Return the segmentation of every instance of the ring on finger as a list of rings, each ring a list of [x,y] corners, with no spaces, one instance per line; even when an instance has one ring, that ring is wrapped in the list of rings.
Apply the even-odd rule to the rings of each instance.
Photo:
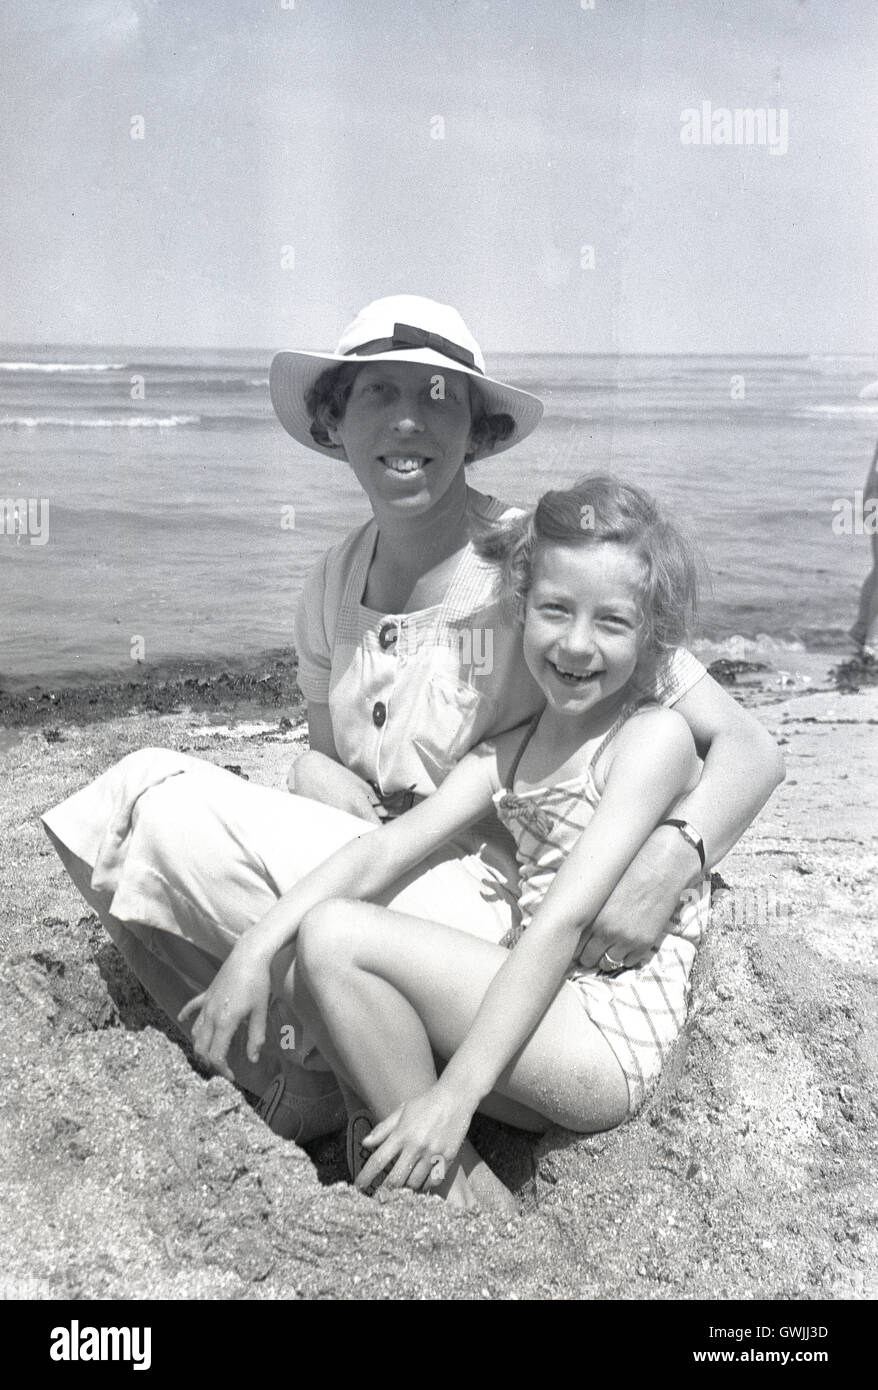
[[[616,960],[606,951],[601,958],[601,965],[607,973],[623,969],[625,968],[625,962]]]
[[[430,1170],[428,1180],[433,1183],[438,1184],[445,1180],[447,1169],[444,1157],[440,1154],[433,1154],[429,1161]]]
[[[416,1191],[422,1191],[434,1184],[434,1180],[432,1168],[428,1168],[425,1174],[423,1171],[423,1159],[413,1167],[406,1181],[406,1185]],[[423,1173],[419,1180],[415,1181],[414,1176],[419,1167]]]

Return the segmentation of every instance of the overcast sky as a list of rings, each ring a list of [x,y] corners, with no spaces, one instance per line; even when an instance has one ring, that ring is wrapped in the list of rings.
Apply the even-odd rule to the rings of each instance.
[[[871,0],[593,0],[440,0],[226,0],[5,0],[0,19],[0,335],[8,342],[327,347],[365,300],[388,292],[424,293],[457,304],[488,351],[878,352],[878,7]],[[681,112],[704,104],[788,113],[788,148],[681,144]]]

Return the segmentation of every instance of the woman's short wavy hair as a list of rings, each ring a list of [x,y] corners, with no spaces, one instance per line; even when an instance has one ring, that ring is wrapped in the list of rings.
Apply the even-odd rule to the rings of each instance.
[[[328,431],[342,421],[355,377],[364,364],[359,363],[343,363],[328,369],[320,375],[305,396],[306,408],[311,418],[310,432],[315,442],[324,447],[334,447]],[[467,377],[472,418],[470,432],[471,448],[465,456],[465,463],[473,463],[475,455],[492,451],[496,444],[509,438],[515,428],[515,421],[506,413],[490,414],[486,412],[477,384],[471,377]]]
[[[499,566],[503,594],[516,619],[523,623],[533,578],[534,562],[539,547],[552,544],[587,546],[610,542],[631,550],[642,563],[642,580],[638,596],[641,627],[641,646],[636,675],[638,684],[665,668],[673,651],[690,636],[695,627],[701,560],[695,544],[683,529],[663,515],[652,497],[637,486],[602,474],[583,479],[569,489],[546,492],[534,510],[480,533],[475,545],[481,557]]]

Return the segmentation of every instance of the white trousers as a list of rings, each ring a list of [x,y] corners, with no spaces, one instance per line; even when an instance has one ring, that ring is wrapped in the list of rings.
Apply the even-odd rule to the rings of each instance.
[[[43,824],[75,884],[96,912],[138,979],[173,1020],[185,1003],[207,987],[239,937],[268,911],[277,898],[341,845],[377,828],[353,816],[302,797],[253,784],[198,758],[163,749],[146,749],[125,757],[93,782],[44,815]],[[513,923],[516,909],[514,859],[495,845],[471,840],[435,854],[403,878],[378,901],[416,916],[445,923],[498,942]],[[265,1043],[258,1064],[247,1060],[242,1029],[232,1044],[228,1061],[239,1085],[260,1096],[278,1076],[284,1076],[289,1125],[278,1126],[304,1140],[337,1128],[344,1116],[337,1083],[284,997],[272,998]]]

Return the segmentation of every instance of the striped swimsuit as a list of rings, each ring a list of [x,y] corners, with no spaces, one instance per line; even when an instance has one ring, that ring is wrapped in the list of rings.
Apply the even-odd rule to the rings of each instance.
[[[646,962],[611,974],[575,965],[568,971],[567,982],[576,989],[587,1013],[611,1047],[625,1073],[629,1091],[629,1114],[636,1113],[658,1080],[664,1058],[685,1023],[689,992],[689,974],[707,922],[710,897],[710,878],[704,878],[685,894],[673,916],[659,951]],[[512,947],[531,921],[554,877],[592,817],[601,797],[594,780],[595,765],[628,716],[624,715],[609,730],[583,774],[556,785],[515,794],[511,789],[520,759],[536,727],[538,716],[531,723],[508,776],[507,787],[493,796],[498,817],[514,837],[520,872],[521,925],[508,932],[502,944]]]

